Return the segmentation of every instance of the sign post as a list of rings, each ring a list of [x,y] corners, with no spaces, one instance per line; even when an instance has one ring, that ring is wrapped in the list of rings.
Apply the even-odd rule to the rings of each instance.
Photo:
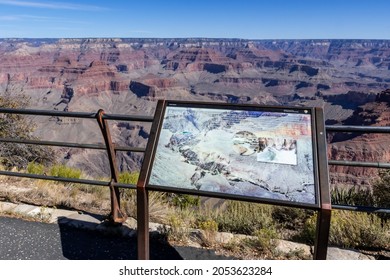
[[[327,252],[330,228],[331,212],[331,200],[329,186],[328,163],[326,153],[327,155],[327,148],[325,126],[324,121],[323,110],[318,108],[315,109],[316,117],[316,128],[318,147],[317,146],[318,160],[318,176],[320,188],[319,187],[320,192],[319,196],[320,200],[320,208],[318,212],[314,251],[314,259],[321,260],[325,260],[327,256]]]

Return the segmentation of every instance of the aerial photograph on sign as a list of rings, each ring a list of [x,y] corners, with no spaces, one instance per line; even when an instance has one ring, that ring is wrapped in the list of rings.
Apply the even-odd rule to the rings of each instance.
[[[216,193],[220,194],[248,198],[288,201],[292,202],[312,204],[316,203],[311,115],[309,110],[289,111],[279,111],[260,109],[237,109],[193,107],[180,104],[166,107],[161,130],[149,181],[149,185]]]

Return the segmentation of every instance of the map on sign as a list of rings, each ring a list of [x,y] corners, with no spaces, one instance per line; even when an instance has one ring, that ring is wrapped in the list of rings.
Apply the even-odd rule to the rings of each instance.
[[[214,108],[207,106],[192,106],[180,103],[166,105],[149,181],[149,185],[205,192],[231,195],[239,197],[259,198],[311,204],[316,204],[316,194],[313,152],[312,115],[310,110],[287,110],[251,107],[240,109],[226,107]]]

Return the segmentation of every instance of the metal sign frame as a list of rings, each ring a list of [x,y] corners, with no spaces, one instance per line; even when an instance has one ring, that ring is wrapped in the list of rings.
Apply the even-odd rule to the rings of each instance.
[[[138,234],[138,259],[149,259],[149,219],[148,190],[179,193],[183,193],[229,199],[248,201],[277,205],[310,209],[318,211],[317,220],[317,227],[315,239],[314,259],[326,259],[327,246],[330,224],[330,199],[328,177],[328,168],[326,154],[326,147],[325,128],[322,109],[318,108],[306,108],[267,106],[244,105],[198,102],[190,102],[159,100],[157,105],[146,151],[137,186],[137,216],[138,224],[137,228]],[[229,194],[199,191],[161,186],[149,185],[149,181],[156,152],[166,108],[171,104],[176,104],[192,106],[196,108],[220,108],[234,110],[275,110],[279,112],[295,112],[306,109],[311,112],[312,145],[315,186],[315,203],[297,203],[295,202],[255,197],[239,196],[239,197]]]

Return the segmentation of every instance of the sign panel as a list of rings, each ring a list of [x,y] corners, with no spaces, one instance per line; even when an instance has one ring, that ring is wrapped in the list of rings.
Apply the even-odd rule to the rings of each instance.
[[[283,205],[307,205],[314,208],[319,207],[317,171],[316,164],[315,117],[314,108],[268,107],[254,106],[166,101],[162,110],[162,118],[157,137],[147,186],[154,189],[252,201],[276,202]]]

